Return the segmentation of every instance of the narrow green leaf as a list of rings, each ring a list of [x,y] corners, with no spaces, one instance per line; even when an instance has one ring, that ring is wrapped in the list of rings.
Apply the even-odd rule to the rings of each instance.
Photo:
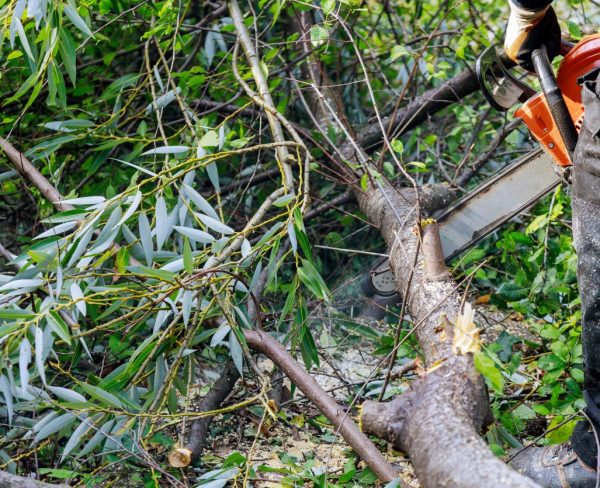
[[[98,401],[105,406],[110,406],[119,409],[124,409],[124,405],[116,396],[101,388],[85,383],[80,383],[80,387],[93,398]]]
[[[145,257],[147,265],[150,267],[152,266],[153,258],[153,244],[151,232],[150,224],[145,212],[140,212],[138,219],[138,229],[139,227],[140,238]]]
[[[64,66],[71,80],[73,87],[76,83],[76,46],[69,32],[60,27],[60,39],[59,48]]]
[[[72,424],[76,419],[73,413],[68,412],[54,419],[47,423],[41,428],[37,430],[34,436],[34,443],[38,443],[51,435]],[[34,429],[35,432],[35,426]]]
[[[192,228],[179,226],[173,226],[177,231],[183,235],[196,242],[207,244],[212,242],[216,239],[212,235],[200,230]]]
[[[192,274],[194,269],[192,253],[190,244],[188,238],[184,237],[183,255],[184,267],[188,274]]]
[[[72,23],[76,27],[84,34],[89,37],[94,37],[92,32],[85,22],[78,13],[77,10],[70,5],[66,4],[68,5],[64,5],[64,12]]]

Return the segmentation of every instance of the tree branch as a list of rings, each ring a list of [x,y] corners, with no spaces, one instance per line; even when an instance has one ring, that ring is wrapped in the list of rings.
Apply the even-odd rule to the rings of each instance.
[[[64,199],[59,192],[32,164],[27,158],[10,143],[5,139],[0,137],[0,148],[4,151],[8,158],[14,165],[16,169],[23,178],[32,183],[49,202],[59,211],[73,210],[74,206],[60,202]]]
[[[24,477],[0,471],[0,486],[3,488],[70,488],[65,484],[61,484],[59,485],[46,483],[32,478]]]
[[[341,406],[337,404],[317,382],[314,378],[304,371],[301,367],[277,340],[263,331],[245,330],[244,335],[250,348],[269,357],[306,396],[331,422],[344,439],[382,481],[388,482],[398,477],[394,469],[383,457],[375,446],[358,428]],[[405,486],[402,482],[400,486]]]

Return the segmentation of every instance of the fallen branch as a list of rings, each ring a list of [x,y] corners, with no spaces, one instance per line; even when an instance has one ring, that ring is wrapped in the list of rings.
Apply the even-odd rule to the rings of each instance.
[[[474,367],[472,357],[455,354],[452,349],[453,326],[460,312],[460,298],[455,284],[442,276],[432,282],[422,255],[414,268],[414,276],[408,291],[407,309],[415,325],[414,332],[417,336],[429,371],[411,384],[410,390],[387,404],[367,402],[363,405],[362,414],[363,431],[383,437],[408,453],[419,480],[424,487],[443,486],[450,488],[478,488],[484,486],[496,486],[520,488],[534,488],[537,484],[514,471],[493,455],[479,435],[480,430],[490,419],[489,406],[484,381]],[[418,237],[410,227],[397,220],[397,215],[408,218],[413,210],[413,201],[407,198],[407,192],[401,194],[386,185],[384,192],[372,187],[356,196],[360,207],[370,221],[378,226],[390,250],[390,264],[395,275],[398,291],[404,290],[413,264],[414,249],[418,244]],[[438,189],[438,195],[423,195],[421,201],[431,210],[439,205],[443,192]],[[429,259],[437,259],[434,255],[436,246],[429,246]]]
[[[5,488],[69,488],[69,486],[65,484],[58,485],[46,483],[32,478],[15,475],[5,472],[0,471],[0,487]]]
[[[427,237],[427,255],[437,262],[426,271],[423,253],[416,253],[421,233],[413,231],[417,214],[447,206],[453,195],[444,185],[424,194],[423,189],[401,192],[384,183],[370,178],[366,190],[354,190],[359,207],[365,215],[380,231],[386,242],[398,292],[403,294],[407,312],[411,317],[429,372],[413,384],[411,390],[387,405],[369,401],[363,406],[362,423],[364,430],[389,440],[409,454],[416,473],[423,487],[444,486],[450,488],[478,488],[482,486],[495,486],[531,488],[538,485],[514,471],[493,455],[479,436],[480,431],[490,418],[488,398],[483,380],[475,368],[471,357],[455,355],[452,349],[453,326],[460,312],[460,300],[456,284],[451,281],[443,268],[443,257],[434,255],[441,250],[434,235]],[[354,139],[345,131],[347,139],[338,150],[341,161],[360,164],[365,171],[369,163],[364,154],[371,147],[382,143],[381,127],[391,127],[395,137],[423,121],[430,115],[475,91],[478,86],[475,74],[470,68],[439,87],[428,91],[388,118],[368,126]],[[331,113],[341,130],[344,114]],[[348,168],[347,175],[350,180],[354,171]],[[328,108],[333,111],[333,104],[329,103]],[[460,471],[455,466],[464,466]]]
[[[214,417],[208,416],[200,418],[193,422],[190,428],[185,446],[174,449],[168,455],[169,465],[180,468],[190,465],[195,460],[199,458],[208,438],[208,430]],[[228,397],[240,376],[238,371],[233,361],[229,359],[221,375],[214,384],[209,392],[203,397],[198,406],[197,411],[202,412],[208,412],[219,409],[224,400]]]
[[[323,389],[312,376],[307,373],[303,369],[277,340],[263,331],[245,330],[244,335],[250,348],[269,357],[304,394],[329,420],[344,439],[382,481],[388,482],[399,477],[390,463],[386,461],[373,443],[359,429],[344,410]]]

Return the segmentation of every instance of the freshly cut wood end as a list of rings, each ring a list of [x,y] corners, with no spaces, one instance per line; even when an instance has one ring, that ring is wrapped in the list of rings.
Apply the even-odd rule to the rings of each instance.
[[[454,332],[452,350],[454,354],[464,355],[470,352],[477,352],[480,348],[480,342],[479,331],[474,322],[475,311],[469,302],[465,302],[463,309],[460,315],[457,317]]]
[[[177,468],[181,468],[186,467],[190,465],[192,460],[192,450],[185,448],[174,448],[168,455],[168,459],[170,466]]]

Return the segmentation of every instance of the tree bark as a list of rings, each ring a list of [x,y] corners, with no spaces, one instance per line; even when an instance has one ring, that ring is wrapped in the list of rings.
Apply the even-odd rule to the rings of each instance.
[[[215,416],[207,416],[195,420],[191,425],[187,438],[185,446],[174,449],[168,455],[170,465],[176,467],[186,467],[199,458],[206,444],[209,428]],[[203,412],[208,412],[219,409],[221,405],[230,394],[240,376],[239,373],[232,360],[228,360],[221,375],[215,382],[211,389],[201,400],[196,411]]]
[[[350,417],[347,412],[328,395],[312,376],[305,372],[303,368],[299,365],[280,343],[270,335],[262,331],[252,330],[244,330],[244,336],[250,348],[269,357],[306,396],[331,422],[344,439],[360,457],[373,471],[381,481],[388,482],[398,477],[398,475],[390,463],[386,461],[373,443],[359,429]],[[400,486],[406,486],[401,483]]]
[[[471,355],[456,355],[452,350],[453,325],[460,312],[460,297],[454,282],[441,276],[437,281],[431,281],[422,255],[418,261],[408,293],[407,309],[411,316],[429,371],[413,383],[409,391],[387,404],[366,401],[362,410],[362,425],[365,432],[381,436],[408,453],[418,478],[424,487],[477,488],[488,486],[518,488],[534,488],[536,484],[514,471],[493,455],[479,436],[480,429],[490,420],[488,400],[484,381],[475,369]],[[420,233],[414,231],[414,206],[406,190],[401,193],[385,184],[384,191],[371,187],[365,192],[356,193],[359,206],[371,222],[378,226],[390,250],[390,264],[395,275],[398,292],[405,290],[413,261],[413,257]],[[445,203],[443,187],[437,194],[424,194],[421,199],[423,207],[431,210]],[[399,223],[397,215],[406,220]]]
[[[69,486],[65,484],[58,485],[46,483],[32,478],[24,477],[0,471],[0,487],[5,488],[69,488]]]

